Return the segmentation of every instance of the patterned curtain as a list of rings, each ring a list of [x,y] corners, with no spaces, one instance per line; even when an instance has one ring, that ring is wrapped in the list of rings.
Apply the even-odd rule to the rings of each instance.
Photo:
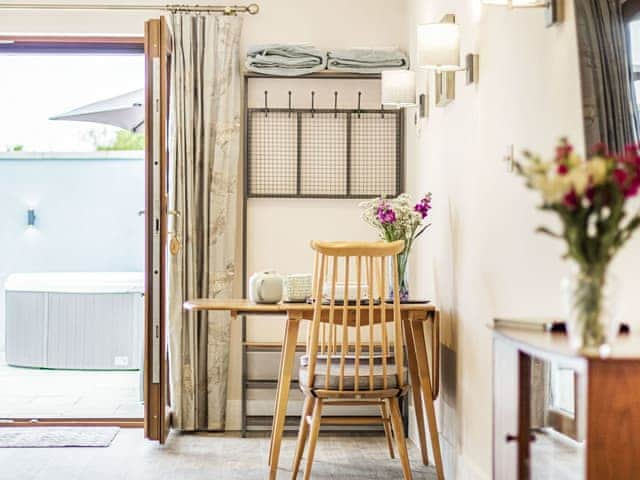
[[[638,140],[637,109],[631,76],[630,64],[620,0],[575,0],[577,32],[580,61],[584,124],[586,145],[588,149],[598,142],[606,143],[613,151],[621,151],[625,144],[634,143]]]
[[[169,208],[181,214],[173,217],[174,247],[179,243],[179,250],[170,253],[169,282],[169,297],[171,400],[174,413],[173,427],[180,430],[224,430],[229,352],[230,319],[227,313],[189,314],[183,312],[182,305],[187,298],[229,298],[235,273],[237,188],[240,154],[240,130],[241,90],[239,44],[242,25],[241,17],[203,14],[181,13],[172,15],[169,22],[172,38],[169,164]]]

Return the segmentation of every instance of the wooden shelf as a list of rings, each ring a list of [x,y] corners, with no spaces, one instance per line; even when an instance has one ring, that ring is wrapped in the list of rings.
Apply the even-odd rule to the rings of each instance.
[[[373,73],[357,73],[326,70],[310,73],[305,75],[297,76],[275,75],[263,74],[255,72],[246,71],[244,74],[245,78],[255,78],[278,79],[289,79],[293,80],[298,79],[336,79],[359,80],[376,80],[381,78],[381,74]]]

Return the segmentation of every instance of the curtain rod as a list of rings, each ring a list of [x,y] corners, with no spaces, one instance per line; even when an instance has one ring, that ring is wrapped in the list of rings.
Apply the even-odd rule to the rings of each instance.
[[[74,10],[78,11],[85,10],[110,10],[133,11],[159,11],[182,12],[218,12],[228,15],[233,15],[239,13],[248,13],[255,16],[259,11],[259,6],[254,3],[245,6],[239,5],[228,6],[220,5],[194,5],[176,4],[160,5],[140,4],[136,5],[116,4],[81,4],[59,3],[0,3],[0,10],[6,9],[17,10]]]

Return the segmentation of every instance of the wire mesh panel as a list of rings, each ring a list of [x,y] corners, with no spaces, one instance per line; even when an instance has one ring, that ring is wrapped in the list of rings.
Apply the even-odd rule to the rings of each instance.
[[[339,113],[301,113],[300,134],[300,192],[302,196],[335,197],[342,197],[347,195],[347,114],[343,112]]]
[[[402,186],[402,111],[362,110],[339,110],[279,109],[247,109],[246,163],[247,179],[247,196],[252,197],[359,198],[364,198],[381,195],[394,196],[400,193]]]
[[[298,187],[297,174],[297,116],[288,112],[275,112],[255,111],[249,118],[247,141],[248,141],[247,150],[250,160],[247,166],[247,173],[249,181],[249,192],[255,196],[287,196],[296,195]]]
[[[394,160],[398,154],[400,138],[396,133],[398,118],[395,113],[363,113],[352,115],[351,138],[351,153],[350,194],[354,196],[392,196],[397,194],[400,177],[399,163]]]

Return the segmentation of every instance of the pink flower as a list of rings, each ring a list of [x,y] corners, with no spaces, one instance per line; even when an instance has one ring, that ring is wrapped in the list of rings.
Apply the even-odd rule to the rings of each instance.
[[[392,224],[396,222],[396,215],[393,209],[386,202],[382,202],[378,207],[377,213],[377,217],[380,222],[384,225],[388,224]]]
[[[565,164],[559,164],[557,167],[557,173],[562,176],[566,175],[567,174],[569,170],[567,165]]]
[[[426,218],[430,209],[432,208],[431,203],[431,194],[427,194],[419,203],[414,206],[415,211],[420,213],[422,217],[422,219]]]

